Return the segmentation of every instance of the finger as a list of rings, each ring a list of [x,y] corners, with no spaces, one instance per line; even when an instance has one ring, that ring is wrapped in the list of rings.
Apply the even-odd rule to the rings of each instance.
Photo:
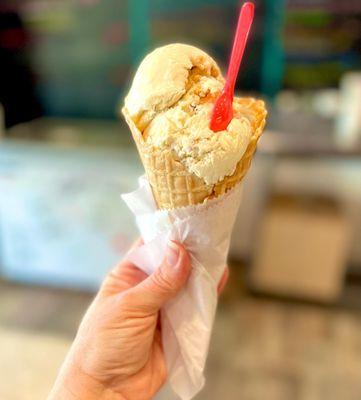
[[[225,270],[218,284],[217,291],[218,295],[220,295],[223,291],[227,283],[229,276],[229,269],[227,265],[225,269]]]
[[[114,294],[125,290],[136,285],[147,277],[145,273],[138,268],[131,262],[125,258],[112,269],[107,275],[103,282],[101,289],[101,294]],[[131,247],[129,252],[142,245],[143,241],[140,237]]]
[[[190,259],[184,247],[174,242],[169,242],[163,262],[152,274],[128,292],[128,300],[133,308],[141,309],[145,312],[151,314],[158,311],[169,300],[179,293],[184,286],[189,276],[191,269]]]
[[[134,250],[139,247],[143,245],[143,243],[144,243],[142,238],[138,238],[131,246],[127,253],[122,261],[117,264],[111,271],[110,274],[117,276],[118,275],[123,275],[124,271],[124,270],[128,269],[132,270],[136,268],[132,262],[127,259],[128,254],[129,254]],[[140,271],[138,268],[136,269]]]

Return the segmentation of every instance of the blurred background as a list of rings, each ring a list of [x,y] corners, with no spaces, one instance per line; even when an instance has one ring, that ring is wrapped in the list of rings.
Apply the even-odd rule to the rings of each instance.
[[[163,44],[179,41],[199,46],[209,52],[224,67],[228,59],[239,3],[235,0],[1,0],[0,8],[0,398],[6,400],[29,400],[45,398],[74,336],[80,319],[105,274],[123,255],[138,233],[132,217],[118,194],[134,189],[142,168],[125,124],[118,119],[118,110],[138,63],[150,49]],[[220,303],[207,369],[207,386],[197,399],[258,400],[355,400],[361,398],[361,2],[357,0],[256,0],[256,18],[237,87],[243,95],[250,94],[266,99],[269,111],[268,125],[252,167],[245,181],[244,197],[235,228],[230,255],[231,281]]]

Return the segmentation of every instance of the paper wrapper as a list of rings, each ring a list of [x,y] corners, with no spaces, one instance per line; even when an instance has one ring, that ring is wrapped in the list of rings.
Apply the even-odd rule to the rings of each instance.
[[[204,385],[204,370],[217,303],[217,285],[225,269],[232,230],[240,203],[242,190],[241,183],[225,194],[199,205],[184,207],[171,210],[158,210],[149,183],[144,176],[139,179],[139,188],[131,193],[122,195],[123,199],[135,216],[144,244],[129,255],[129,259],[149,275],[162,263],[168,241],[173,240],[184,244],[191,257],[192,271],[186,286],[178,296],[167,303],[161,313],[163,344],[168,372],[168,381],[174,392],[183,400],[191,399]]]

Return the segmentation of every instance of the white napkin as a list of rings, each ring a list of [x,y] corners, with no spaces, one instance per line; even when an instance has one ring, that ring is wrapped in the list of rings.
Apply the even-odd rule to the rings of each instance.
[[[173,391],[183,400],[188,400],[194,397],[203,387],[205,380],[203,375],[217,303],[217,285],[225,269],[232,230],[241,199],[242,187],[238,185],[226,194],[200,205],[184,207],[172,210],[157,210],[150,186],[146,178],[143,176],[139,178],[139,188],[133,192],[121,196],[135,216],[137,224],[145,244],[131,253],[128,258],[147,274],[151,274],[162,262],[169,239],[183,243],[191,257],[192,271],[186,286],[178,296],[167,303],[161,313],[163,344],[168,372],[168,381]]]

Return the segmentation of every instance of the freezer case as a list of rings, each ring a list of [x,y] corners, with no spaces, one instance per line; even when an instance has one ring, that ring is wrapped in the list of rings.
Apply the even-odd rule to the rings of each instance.
[[[120,193],[134,189],[137,177],[141,174],[141,167],[134,149],[125,147],[114,150],[110,149],[59,148],[42,144],[5,142],[0,145],[0,250],[1,274],[10,279],[35,283],[69,287],[92,289],[97,287],[104,275],[123,255],[137,233],[133,218],[121,200]]]

